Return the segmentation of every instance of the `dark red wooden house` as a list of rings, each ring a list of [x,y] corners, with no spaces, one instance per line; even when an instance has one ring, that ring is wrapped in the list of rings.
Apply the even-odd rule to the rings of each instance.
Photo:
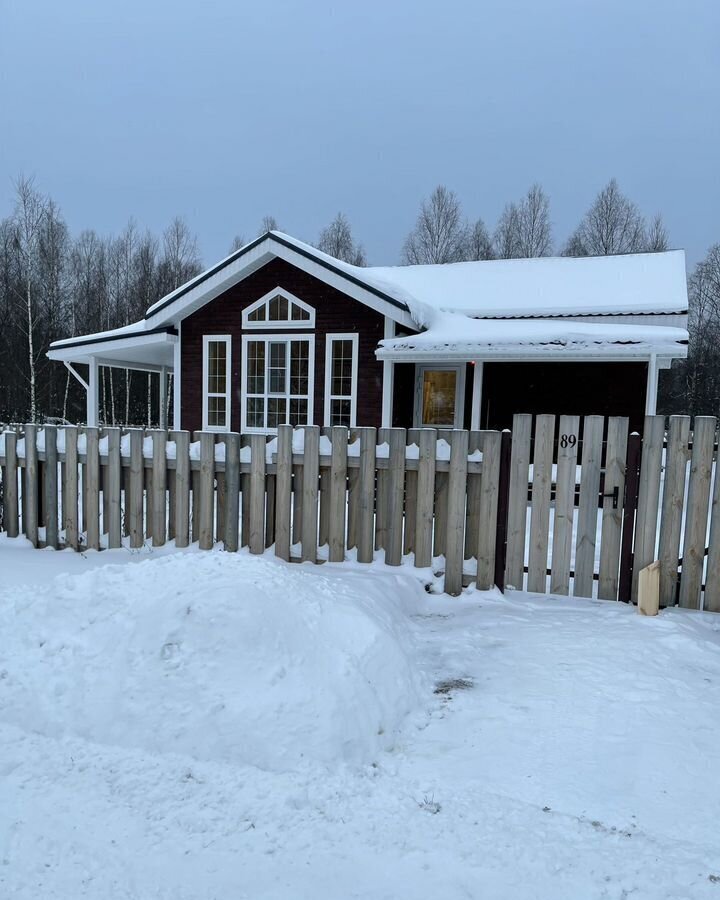
[[[659,370],[687,353],[687,295],[683,251],[603,257],[483,261],[441,265],[359,268],[335,259],[285,234],[268,232],[151,306],[142,321],[116,330],[54,342],[48,356],[69,366],[87,388],[87,424],[98,424],[98,370],[103,365],[158,373],[161,398],[172,384],[172,426],[179,429],[270,433],[281,423],[317,425],[492,428],[509,426],[513,412],[629,415],[633,429],[641,427],[643,413],[655,413]]]

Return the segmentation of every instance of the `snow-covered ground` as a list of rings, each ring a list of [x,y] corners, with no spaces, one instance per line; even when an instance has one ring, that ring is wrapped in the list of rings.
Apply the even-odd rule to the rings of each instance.
[[[20,540],[0,539],[0,898],[235,900],[242,898],[514,898],[720,898],[720,617],[675,609],[648,620],[621,604],[468,591],[459,599],[428,595],[416,573],[406,568],[286,565],[267,557],[188,551],[86,553],[33,551]]]

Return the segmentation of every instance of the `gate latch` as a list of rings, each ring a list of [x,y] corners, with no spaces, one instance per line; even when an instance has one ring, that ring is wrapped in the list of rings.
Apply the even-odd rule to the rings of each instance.
[[[618,509],[619,499],[619,487],[615,486],[611,492],[601,494],[600,496],[603,498],[612,497],[613,503],[613,509],[616,510]]]

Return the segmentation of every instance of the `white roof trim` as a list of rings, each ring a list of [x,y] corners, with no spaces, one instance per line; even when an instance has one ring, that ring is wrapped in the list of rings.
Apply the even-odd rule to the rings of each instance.
[[[257,241],[240,250],[235,258],[231,257],[197,277],[195,287],[191,282],[159,301],[148,309],[146,320],[154,327],[164,324],[175,324],[251,274],[273,258],[280,258],[312,276],[404,326],[415,327],[415,321],[403,303],[390,295],[384,300],[382,290],[371,284],[363,285],[355,271],[363,273],[358,267],[349,267],[311,247],[287,238],[281,234],[269,233]]]

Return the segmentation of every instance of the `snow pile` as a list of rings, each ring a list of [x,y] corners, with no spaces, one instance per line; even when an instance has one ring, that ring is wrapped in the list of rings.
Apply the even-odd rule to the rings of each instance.
[[[405,718],[418,705],[422,686],[410,663],[413,650],[405,615],[422,600],[422,588],[406,578],[376,577],[284,565],[271,558],[209,553],[170,556],[129,567],[111,566],[79,576],[62,576],[41,596],[24,595],[0,606],[0,627],[3,633],[2,721],[55,738],[76,738],[156,753],[184,753],[200,759],[250,765],[275,771],[287,771],[303,763],[371,763],[381,751],[392,749]]]

